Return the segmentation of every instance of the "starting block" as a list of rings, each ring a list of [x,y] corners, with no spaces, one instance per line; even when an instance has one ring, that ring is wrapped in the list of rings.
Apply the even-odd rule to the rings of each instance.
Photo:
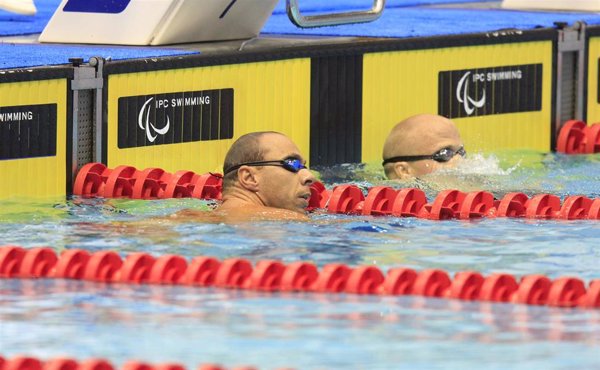
[[[502,5],[503,8],[512,9],[543,10],[556,10],[585,11],[596,12],[600,11],[600,0],[503,0]]]
[[[76,43],[133,45],[159,45],[221,40],[245,39],[257,36],[276,6],[277,0],[129,0],[62,0],[60,4],[39,38],[39,42]]]

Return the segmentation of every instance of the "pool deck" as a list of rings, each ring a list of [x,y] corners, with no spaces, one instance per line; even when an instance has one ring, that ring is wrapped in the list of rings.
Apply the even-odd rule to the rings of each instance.
[[[280,2],[257,38],[246,40],[220,41],[158,46],[132,46],[77,44],[42,44],[38,42],[39,35],[59,4],[59,0],[37,0],[38,14],[32,17],[16,16],[0,10],[0,69],[66,64],[69,57],[81,57],[86,60],[91,56],[99,56],[119,60],[199,53],[209,55],[222,55],[245,51],[269,52],[283,48],[307,47],[325,44],[348,44],[386,39],[408,39],[484,33],[502,30],[530,30],[555,27],[554,22],[563,22],[569,25],[581,20],[589,25],[600,24],[600,15],[594,13],[570,12],[545,12],[517,11],[502,9],[500,1],[464,1],[438,0],[406,2],[389,0],[381,18],[370,23],[301,29],[292,24],[285,12],[285,1]],[[331,8],[342,11],[364,6],[370,2],[336,0],[328,3]],[[305,9],[307,14],[331,10],[322,4],[309,2]],[[27,45],[31,48],[15,48]],[[455,19],[462,19],[459,24]]]

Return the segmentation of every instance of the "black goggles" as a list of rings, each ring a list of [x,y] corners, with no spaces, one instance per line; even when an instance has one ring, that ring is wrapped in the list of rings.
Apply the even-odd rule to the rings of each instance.
[[[407,156],[398,156],[390,158],[384,160],[382,164],[384,165],[388,163],[401,162],[405,161],[406,162],[416,161],[423,160],[428,160],[428,159],[443,163],[451,160],[454,156],[459,155],[463,157],[467,154],[463,146],[461,146],[457,151],[449,147],[443,148],[431,155]]]
[[[297,173],[301,170],[307,168],[300,159],[296,158],[288,158],[281,160],[261,161],[244,163],[236,165],[224,170],[224,175],[236,170],[243,166],[276,166],[281,167],[293,173]]]

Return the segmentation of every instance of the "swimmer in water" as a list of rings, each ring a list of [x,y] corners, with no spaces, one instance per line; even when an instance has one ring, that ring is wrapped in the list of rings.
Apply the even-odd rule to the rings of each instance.
[[[311,194],[310,187],[316,180],[305,164],[306,162],[297,146],[286,136],[277,132],[257,132],[244,135],[235,141],[226,155],[223,167],[223,176],[222,203],[212,212],[211,219],[219,219],[223,222],[255,221],[264,220],[307,220],[306,211]],[[198,216],[201,212],[205,217],[207,212],[190,211],[178,212],[174,217]]]
[[[445,117],[429,114],[421,114],[405,119],[393,127],[385,142],[383,150],[383,166],[387,179],[397,180],[406,180],[423,176],[440,169],[454,167],[466,154],[460,135],[454,123]]]

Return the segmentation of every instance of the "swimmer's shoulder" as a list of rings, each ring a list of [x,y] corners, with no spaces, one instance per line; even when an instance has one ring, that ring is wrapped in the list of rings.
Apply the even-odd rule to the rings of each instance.
[[[260,205],[222,205],[212,212],[216,212],[228,222],[261,221],[308,221],[309,217],[305,214],[300,213],[289,210],[262,206]]]
[[[188,209],[184,209],[179,211],[168,216],[169,220],[182,222],[195,221],[199,222],[216,223],[224,222],[224,215],[220,212],[216,210],[204,210]]]

